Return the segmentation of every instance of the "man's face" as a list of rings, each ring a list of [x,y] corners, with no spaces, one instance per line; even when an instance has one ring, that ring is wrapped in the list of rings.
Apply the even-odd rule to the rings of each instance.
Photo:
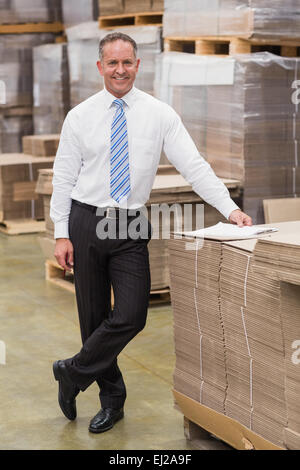
[[[140,61],[135,58],[134,51],[131,43],[121,40],[117,40],[106,44],[104,47],[102,60],[97,62],[97,66],[101,74],[104,78],[105,88],[112,94],[118,98],[120,98],[130,91],[136,78]]]

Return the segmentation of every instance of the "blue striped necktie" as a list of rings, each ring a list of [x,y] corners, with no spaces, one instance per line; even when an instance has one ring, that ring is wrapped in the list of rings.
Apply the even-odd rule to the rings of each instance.
[[[129,160],[129,153],[128,142],[127,125],[125,113],[123,107],[124,103],[122,99],[117,99],[112,103],[117,107],[112,124],[111,131],[111,141],[110,164],[110,196],[119,203],[121,201],[128,198],[130,193],[130,183]]]

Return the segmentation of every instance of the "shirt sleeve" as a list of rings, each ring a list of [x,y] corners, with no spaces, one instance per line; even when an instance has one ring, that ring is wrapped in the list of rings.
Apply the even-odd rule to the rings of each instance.
[[[169,160],[182,175],[191,185],[194,191],[205,201],[214,207],[227,219],[228,219],[232,211],[239,208],[231,198],[228,190],[224,184],[215,174],[208,162],[199,153],[192,139],[185,128],[178,114],[172,108],[168,106],[166,110],[166,116],[164,142],[164,150]]]
[[[50,206],[50,216],[55,225],[54,238],[69,238],[68,224],[71,207],[71,194],[73,189],[76,184],[82,165],[82,160],[80,147],[78,137],[71,123],[70,113],[68,114],[63,125],[58,149],[55,160],[53,169],[54,171],[52,185],[53,183],[53,191]]]

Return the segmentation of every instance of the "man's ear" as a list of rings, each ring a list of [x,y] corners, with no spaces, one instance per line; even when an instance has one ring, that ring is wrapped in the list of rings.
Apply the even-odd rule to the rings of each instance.
[[[103,73],[103,69],[101,61],[97,61],[97,67],[99,71],[102,76],[104,75]]]
[[[136,64],[136,72],[138,72],[140,63],[140,59],[137,59]]]

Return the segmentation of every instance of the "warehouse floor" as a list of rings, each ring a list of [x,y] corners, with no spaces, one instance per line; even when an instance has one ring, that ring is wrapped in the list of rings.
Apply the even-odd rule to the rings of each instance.
[[[127,347],[120,355],[119,362],[127,387],[128,396],[125,409],[125,419],[117,423],[113,429],[103,434],[95,435],[88,432],[89,421],[100,408],[97,388],[94,384],[77,398],[78,419],[71,423],[62,415],[57,402],[57,386],[52,373],[52,364],[54,360],[71,356],[79,350],[81,343],[74,295],[46,282],[44,278],[44,260],[35,234],[10,237],[0,234],[1,276],[0,291],[0,339],[6,343],[6,365],[0,365],[1,380],[0,429],[1,438],[0,449],[181,449],[191,449],[183,434],[183,416],[173,407],[172,386],[172,375],[175,361],[173,341],[172,314],[170,306],[149,309],[147,326]]]

